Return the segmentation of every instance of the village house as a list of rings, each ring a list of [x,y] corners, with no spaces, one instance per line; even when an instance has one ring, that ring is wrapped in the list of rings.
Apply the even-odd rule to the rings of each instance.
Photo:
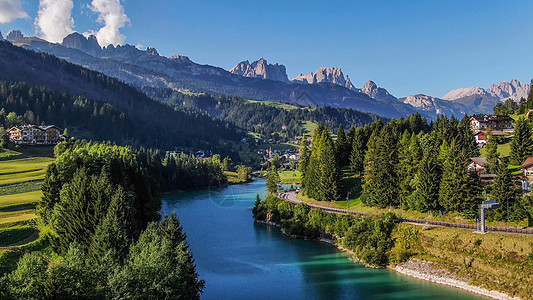
[[[56,144],[64,139],[61,133],[61,128],[54,125],[43,126],[31,125],[24,125],[20,126],[15,126],[11,128],[7,131],[9,136],[10,141],[16,144]]]
[[[471,127],[474,132],[482,131],[486,131],[492,129],[493,131],[512,132],[515,130],[513,125],[514,121],[511,117],[502,115],[485,115],[480,117],[471,117],[470,122]]]
[[[522,187],[524,191],[530,192],[533,184],[533,157],[528,157],[525,161],[519,168],[523,170],[522,183]]]

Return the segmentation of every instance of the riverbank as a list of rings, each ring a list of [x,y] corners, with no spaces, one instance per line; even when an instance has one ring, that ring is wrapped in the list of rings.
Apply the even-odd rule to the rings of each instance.
[[[406,262],[399,264],[391,269],[401,274],[419,279],[424,280],[465,290],[469,292],[495,299],[513,300],[522,299],[518,297],[513,297],[501,292],[492,290],[490,291],[484,288],[468,284],[469,280],[458,276],[452,273],[447,270],[435,267],[433,263],[428,261],[427,261],[414,258]]]
[[[469,279],[462,277],[443,268],[439,268],[435,263],[417,258],[413,258],[395,266],[388,266],[387,268],[406,276],[464,290],[471,293],[494,299],[513,300],[518,300],[522,298],[514,297],[502,292],[494,290],[489,290],[480,286],[471,285]],[[352,261],[359,264],[363,265],[368,268],[378,268],[375,266],[367,264],[358,259],[355,252],[340,245],[337,241],[338,240],[335,236],[329,235],[332,238],[325,238],[327,234],[322,233],[320,237],[316,239],[310,239],[287,233],[279,224],[269,221],[255,221],[258,223],[274,226],[280,228],[281,232],[287,237],[307,240],[313,240],[328,244],[335,247],[339,250],[349,254]]]

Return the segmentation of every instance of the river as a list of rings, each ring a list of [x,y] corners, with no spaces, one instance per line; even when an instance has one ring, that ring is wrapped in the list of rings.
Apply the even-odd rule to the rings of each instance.
[[[348,255],[325,243],[288,238],[281,234],[279,228],[254,222],[251,211],[256,194],[263,195],[266,191],[265,180],[257,180],[252,183],[194,192],[179,193],[167,195],[163,198],[161,214],[176,212],[187,235],[187,240],[192,250],[200,277],[207,282],[202,299],[405,299],[486,299],[463,291],[411,278],[387,269],[370,269],[350,260]]]

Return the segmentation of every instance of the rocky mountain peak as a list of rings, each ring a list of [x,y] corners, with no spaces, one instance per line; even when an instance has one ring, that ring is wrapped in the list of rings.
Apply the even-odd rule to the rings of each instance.
[[[148,47],[146,50],[147,53],[151,55],[159,56],[159,54],[156,49],[152,47]]]
[[[491,85],[487,90],[477,86],[475,86],[468,88],[462,88],[453,90],[447,93],[442,99],[451,101],[455,101],[467,97],[479,97],[491,100],[503,100],[511,98],[518,102],[522,98],[527,98],[531,87],[529,84],[521,84],[517,79],[513,79],[510,81],[504,81]]]
[[[365,94],[369,96],[370,98],[378,100],[381,99],[386,99],[397,100],[396,98],[389,93],[386,89],[379,87],[378,87],[376,83],[370,80],[365,83],[365,84],[361,89],[360,91]]]
[[[24,39],[24,36],[20,30],[10,30],[7,35],[6,38],[8,41],[12,42],[16,42],[20,40]]]
[[[500,99],[504,99],[513,98],[516,102],[523,98],[527,99],[530,91],[530,84],[521,84],[517,79],[513,79],[508,82],[504,81],[496,84],[492,84],[487,91]]]
[[[359,91],[352,83],[348,75],[346,77],[345,87],[351,90],[358,91]]]
[[[347,85],[347,82],[342,72],[341,68],[335,67],[320,67],[316,72],[312,73],[304,74],[302,73],[298,76],[290,80],[296,83],[310,84],[325,83],[330,83],[340,85],[344,87],[350,88],[349,86],[355,88],[351,82]]]
[[[98,53],[102,50],[96,38],[93,34],[87,37],[79,33],[75,32],[66,36],[63,40],[61,44],[66,47],[76,49],[81,51],[87,53],[94,55]]]
[[[483,96],[488,95],[487,91],[484,89],[478,86],[472,86],[474,87],[466,88],[461,88],[453,90],[449,92],[441,98],[444,100],[453,101],[462,98],[475,95],[479,95]]]
[[[262,58],[256,61],[255,61],[250,64],[248,60],[241,62],[228,71],[231,73],[245,77],[255,78],[268,79],[276,81],[288,82],[288,79],[285,66],[280,64],[268,64],[267,59]]]
[[[3,40],[3,37],[1,31],[0,34],[0,40]]]

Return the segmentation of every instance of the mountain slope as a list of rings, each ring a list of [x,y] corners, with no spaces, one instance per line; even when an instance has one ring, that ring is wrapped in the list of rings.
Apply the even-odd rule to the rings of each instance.
[[[130,45],[114,47],[110,46],[93,55],[83,52],[83,47],[71,48],[58,44],[52,44],[33,38],[28,38],[15,42],[17,46],[53,54],[70,62],[81,65],[137,86],[165,87],[177,89],[184,89],[218,95],[233,95],[249,99],[266,100],[304,105],[320,106],[347,107],[370,112],[389,117],[398,117],[408,115],[416,111],[413,107],[388,99],[374,100],[367,95],[335,84],[328,84],[324,83],[309,85],[298,85],[265,79],[249,78],[234,74],[217,67],[196,64],[184,56],[163,57],[152,51],[142,51]],[[72,39],[83,37],[79,35],[75,37],[67,37],[70,41],[64,44],[71,46],[75,44]],[[80,41],[80,45],[86,43]]]
[[[114,78],[105,75],[67,62],[46,54],[33,52],[14,46],[10,43],[2,41],[0,45],[0,80],[25,82],[30,86],[44,86],[59,93],[67,93],[71,95],[80,95],[101,103],[107,103],[112,105],[112,109],[135,121],[135,126],[140,130],[144,127],[152,129],[144,135],[133,134],[138,138],[135,143],[150,146],[158,146],[163,148],[186,147],[205,147],[209,145],[217,145],[220,139],[229,139],[238,140],[240,136],[234,127],[225,122],[214,120],[209,116],[197,113],[193,114],[182,111],[177,111],[170,107],[149,98],[144,94]],[[91,116],[87,116],[86,123],[90,122]],[[132,137],[123,136],[124,140]],[[33,109],[29,105],[26,109]],[[26,101],[22,97],[20,101]],[[97,110],[92,114],[98,114]]]

